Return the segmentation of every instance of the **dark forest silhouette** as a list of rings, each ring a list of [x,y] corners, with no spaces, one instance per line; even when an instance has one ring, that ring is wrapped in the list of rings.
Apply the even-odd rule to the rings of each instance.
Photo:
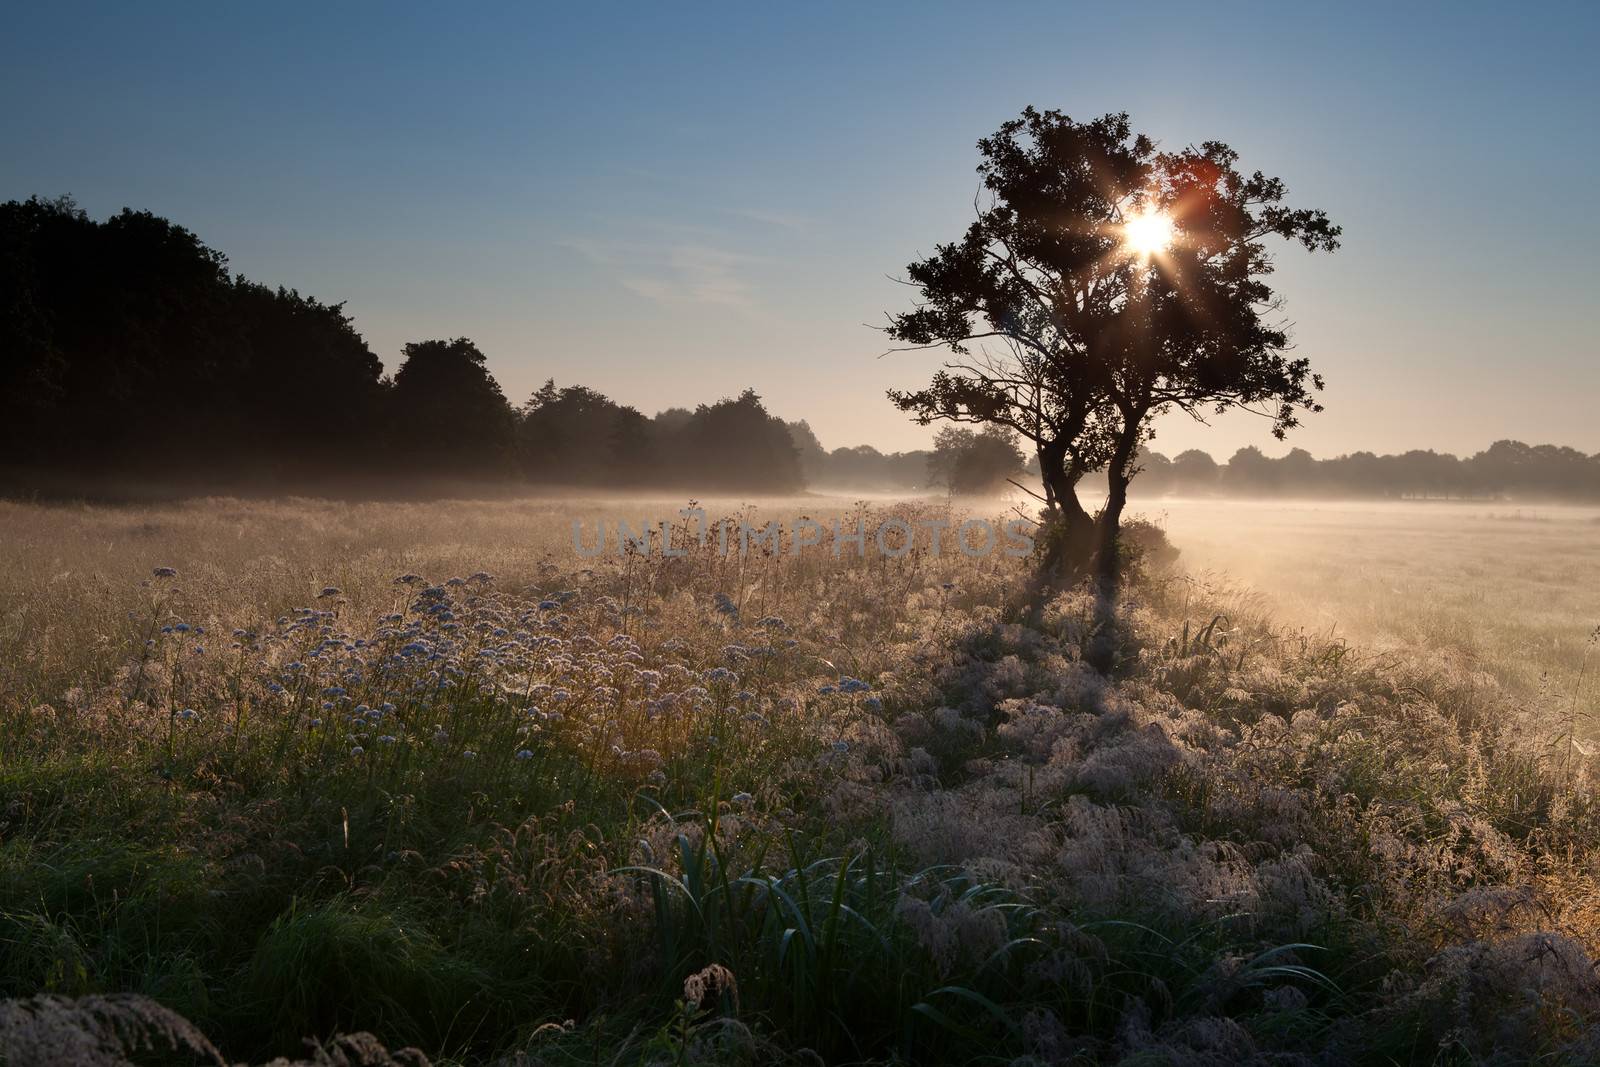
[[[1023,476],[1004,434],[966,430],[939,435],[935,449],[885,453],[866,445],[826,449],[804,420],[783,424],[753,393],[647,416],[588,387],[547,382],[520,406],[505,397],[480,350],[466,337],[408,343],[391,377],[340,306],[230,274],[226,259],[185,228],[146,212],[128,210],[96,223],[70,201],[33,199],[0,204],[0,478],[9,491],[113,489],[129,481],[180,488],[319,490],[358,482],[403,486],[460,482],[779,493],[802,489],[978,493],[1004,487],[1006,477],[1038,481],[1037,458]],[[1318,461],[1299,448],[1276,460],[1248,447],[1220,465],[1205,452],[1140,453],[1137,487],[1144,494],[1600,500],[1600,455],[1503,440],[1469,458],[1419,451],[1386,457],[1364,452]],[[1084,490],[1104,492],[1091,473]]]
[[[666,485],[734,491],[788,492],[802,487],[799,453],[784,422],[769,414],[755,392],[649,418],[583,386],[546,386],[515,408],[488,370],[485,355],[466,337],[409,343],[391,378],[342,309],[282,288],[274,290],[228,272],[226,258],[188,230],[152,214],[126,209],[102,223],[91,219],[69,199],[34,199],[0,205],[0,387],[10,404],[0,435],[5,481],[15,489],[144,481],[158,484],[306,488],[362,480],[439,484],[440,479],[616,487]]]

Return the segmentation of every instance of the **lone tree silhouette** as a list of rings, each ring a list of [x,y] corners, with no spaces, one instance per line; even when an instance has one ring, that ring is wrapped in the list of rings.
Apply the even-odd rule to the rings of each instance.
[[[1321,410],[1312,395],[1323,384],[1304,358],[1290,358],[1285,328],[1268,320],[1280,303],[1264,279],[1273,270],[1265,239],[1280,236],[1314,251],[1337,249],[1340,230],[1321,211],[1287,208],[1281,180],[1237,169],[1237,153],[1217,141],[1166,154],[1118,113],[1079,124],[1060,112],[1029,109],[978,143],[982,184],[976,220],[962,237],[907,268],[923,299],[914,310],[890,316],[887,334],[913,348],[946,348],[955,355],[922,390],[889,392],[892,402],[924,424],[937,420],[994,424],[1012,429],[1035,446],[1050,517],[1048,567],[1077,570],[1095,554],[1102,578],[1115,585],[1121,514],[1154,418],[1175,408],[1197,418],[1236,407],[1261,412],[1280,439],[1305,411]],[[1076,495],[1083,475],[1104,468],[1110,489],[1096,525]]]

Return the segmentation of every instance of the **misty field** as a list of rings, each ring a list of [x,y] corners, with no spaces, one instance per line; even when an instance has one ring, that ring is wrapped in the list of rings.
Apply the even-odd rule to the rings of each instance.
[[[1182,550],[1185,569],[1207,581],[1234,582],[1279,624],[1350,638],[1366,647],[1428,656],[1464,670],[1484,670],[1545,710],[1577,715],[1581,730],[1600,733],[1600,609],[1600,507],[1488,502],[1325,502],[1165,500],[1145,502],[1140,510],[1163,527]]]
[[[150,1000],[98,1002],[115,1026],[200,1049],[188,1062],[218,1062],[202,1031],[233,1060],[306,1055],[302,1040],[362,1030],[441,1062],[516,1064],[1219,1064],[1593,1062],[1600,1058],[1600,858],[1590,711],[1598,524],[1577,510],[1167,503],[1140,505],[1182,552],[1168,567],[1151,541],[1112,617],[1087,589],[1033,595],[1029,560],[914,549],[898,559],[820,546],[741,556],[698,545],[677,501],[572,498],[412,504],[215,500],[132,506],[0,506],[0,995],[141,993]],[[920,522],[960,519],[942,502],[813,498],[703,502],[710,515]],[[684,555],[578,557],[569,528],[664,518]],[[1110,678],[1086,666],[1083,649],[1110,634],[1116,650]],[[41,1044],[108,1023],[41,1021]]]

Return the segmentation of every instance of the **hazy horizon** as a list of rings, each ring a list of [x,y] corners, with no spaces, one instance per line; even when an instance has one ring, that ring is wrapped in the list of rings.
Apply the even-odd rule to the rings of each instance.
[[[1331,454],[1423,448],[1469,455],[1501,437],[1600,451],[1600,423],[1591,412],[1600,372],[1587,315],[1588,260],[1600,227],[1583,205],[1600,142],[1588,117],[1597,96],[1592,54],[1600,19],[1576,6],[1517,22],[1484,7],[1345,10],[1339,22],[1277,8],[1119,13],[1019,7],[985,29],[990,63],[962,78],[961,50],[975,27],[958,9],[572,13],[504,8],[464,18],[348,6],[323,15],[315,38],[289,20],[236,7],[94,12],[31,8],[11,18],[0,81],[15,101],[0,123],[12,151],[0,159],[0,199],[71,194],[96,218],[129,205],[187,225],[252,279],[344,302],[390,372],[405,341],[462,334],[476,341],[514,403],[547,379],[589,385],[648,413],[754,387],[781,418],[807,419],[827,448],[867,443],[887,452],[925,447],[932,433],[892,410],[882,391],[926,377],[934,354],[895,354],[867,325],[909,305],[911,293],[887,278],[970,222],[977,140],[1028,103],[1085,118],[1122,108],[1168,147],[1219,138],[1241,150],[1243,165],[1283,176],[1293,203],[1322,206],[1345,227],[1343,251],[1327,260],[1282,255],[1277,280],[1299,348],[1327,378],[1326,407],[1278,447],[1262,420],[1233,414],[1206,428],[1178,415],[1161,424],[1154,448],[1171,455],[1196,446],[1220,458],[1247,444]]]

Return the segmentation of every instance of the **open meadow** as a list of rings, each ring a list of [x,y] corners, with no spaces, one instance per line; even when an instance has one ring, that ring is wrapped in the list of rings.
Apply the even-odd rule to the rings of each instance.
[[[1348,638],[1372,650],[1390,649],[1489,673],[1532,705],[1533,714],[1575,716],[1580,729],[1593,736],[1600,728],[1600,508],[1555,504],[1517,504],[1491,501],[1357,502],[1337,501],[1162,500],[1141,502],[1139,511],[1165,529],[1183,554],[1184,569],[1204,580],[1237,582],[1278,624]]]
[[[0,504],[0,995],[142,993],[152,1001],[76,1003],[198,1050],[188,1062],[251,1060],[306,1054],[300,1039],[360,1031],[448,1063],[553,1064],[1501,1062],[1529,1055],[1572,1065],[1600,1059],[1597,763],[1574,726],[1597,560],[1590,516],[1323,505],[1145,504],[1183,553],[1169,568],[1151,538],[1113,618],[1087,589],[1030,595],[1031,560],[917,547],[900,557],[822,544],[745,554],[699,545],[678,500],[562,499],[401,504],[217,499],[133,506]],[[709,515],[923,522],[957,519],[943,502],[800,498],[705,503]],[[667,519],[681,554],[578,556],[569,524]],[[1110,678],[1085,665],[1085,647],[1109,631],[1116,645]],[[87,1013],[36,1041],[90,1040]],[[1529,700],[1535,670],[1561,699]]]

